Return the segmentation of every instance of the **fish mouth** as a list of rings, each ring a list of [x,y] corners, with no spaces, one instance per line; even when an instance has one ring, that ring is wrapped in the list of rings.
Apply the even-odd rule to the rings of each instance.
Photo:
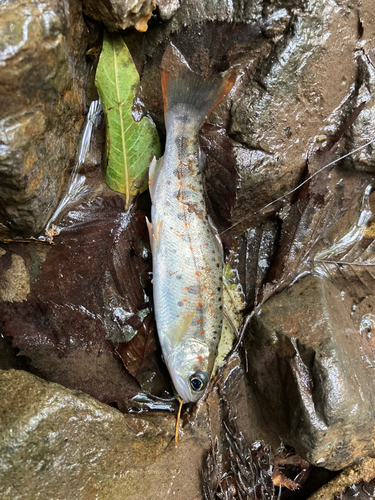
[[[191,391],[189,385],[189,380],[177,373],[174,373],[171,377],[175,388],[181,398],[185,403],[189,403],[198,401],[202,395],[194,395]]]

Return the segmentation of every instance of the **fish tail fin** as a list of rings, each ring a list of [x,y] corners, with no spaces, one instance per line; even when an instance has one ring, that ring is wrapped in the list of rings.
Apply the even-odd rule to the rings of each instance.
[[[171,43],[168,47],[163,58],[162,65],[162,87],[164,103],[164,111],[165,115],[177,105],[185,105],[194,109],[198,117],[199,128],[204,120],[218,104],[222,101],[232,88],[236,78],[236,73],[233,71],[229,71],[222,75],[206,78],[192,71],[184,58],[178,49]]]

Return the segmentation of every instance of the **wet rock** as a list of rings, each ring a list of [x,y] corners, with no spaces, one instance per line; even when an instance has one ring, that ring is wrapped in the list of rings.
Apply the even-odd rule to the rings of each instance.
[[[80,3],[75,1],[61,2],[57,0],[49,0],[40,4],[30,1],[20,3],[7,1],[0,3],[0,31],[1,35],[0,56],[0,185],[0,222],[15,231],[30,235],[41,231],[55,207],[61,193],[66,174],[74,161],[83,118],[83,85],[86,69],[85,51],[86,47],[85,32]]]
[[[302,10],[297,9],[282,37],[276,43],[269,56],[264,58],[253,74],[244,77],[238,92],[238,99],[234,96],[231,114],[230,136],[252,151],[239,152],[243,158],[242,174],[244,191],[251,189],[263,178],[260,188],[260,197],[243,199],[240,208],[244,213],[251,213],[259,209],[258,201],[262,200],[263,206],[286,193],[302,180],[306,158],[320,136],[327,136],[333,133],[351,108],[355,106],[356,99],[353,90],[357,77],[357,66],[354,54],[357,42],[357,13],[346,3],[328,10],[322,2],[307,2]],[[358,140],[353,146],[358,147],[364,141]],[[329,77],[330,85],[325,85]]]
[[[352,498],[360,500],[366,500],[375,496],[375,459],[371,458],[366,458],[348,468],[308,498],[311,500],[348,500]]]
[[[141,32],[147,31],[148,27],[147,23],[152,15],[152,11],[156,8],[156,4],[154,0],[129,0],[125,1],[117,0],[83,0],[83,9],[86,15],[97,21],[102,21],[110,31],[114,31],[123,30],[130,27],[134,27]]]
[[[68,390],[56,384],[49,383],[23,371],[8,370],[0,373],[1,424],[0,429],[0,468],[1,472],[0,497],[17,500],[29,498],[47,499],[54,498],[67,499],[72,498],[72,491],[76,500],[89,498],[114,499],[161,499],[167,497],[167,491],[175,491],[175,498],[193,499],[199,497],[199,470],[194,455],[200,449],[195,439],[187,440],[185,446],[176,452],[171,444],[174,430],[174,417],[167,414],[150,416],[148,420],[140,417],[124,416],[117,410],[100,403],[84,394]],[[191,457],[182,465],[181,459],[182,455]],[[181,484],[186,484],[188,489],[182,492]]]
[[[175,13],[180,6],[180,0],[158,0],[157,3],[158,8],[161,19],[165,21],[170,19]]]
[[[219,408],[212,398],[209,405],[202,400],[195,408],[185,408],[178,449],[174,448],[174,433],[175,417],[167,413],[124,415],[117,410],[107,406],[82,393],[69,390],[57,384],[49,383],[23,371],[10,370],[0,373],[0,468],[1,474],[0,497],[18,500],[33,498],[47,500],[51,498],[70,499],[74,490],[75,499],[99,498],[103,500],[164,500],[170,496],[178,500],[195,500],[203,498],[201,476],[203,463],[212,445],[209,434],[209,419],[219,423]],[[230,369],[238,373],[235,360]]]
[[[375,379],[362,352],[365,339],[355,327],[350,314],[352,304],[327,280],[309,275],[268,300],[253,319],[247,341],[250,380],[254,388],[267,423],[286,443],[294,447],[298,453],[313,464],[337,471],[373,451],[374,401],[373,396]]]

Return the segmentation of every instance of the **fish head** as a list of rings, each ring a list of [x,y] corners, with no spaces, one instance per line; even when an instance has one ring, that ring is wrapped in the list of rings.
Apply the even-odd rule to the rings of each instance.
[[[175,388],[184,402],[197,402],[204,394],[209,382],[215,357],[207,344],[193,338],[184,338],[175,348],[171,354],[167,362],[168,369],[172,379]]]

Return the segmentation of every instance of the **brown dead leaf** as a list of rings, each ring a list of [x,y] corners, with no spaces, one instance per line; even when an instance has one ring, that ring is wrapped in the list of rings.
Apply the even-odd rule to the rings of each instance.
[[[300,488],[301,486],[297,483],[288,478],[282,474],[278,468],[276,468],[273,473],[272,476],[272,480],[275,486],[280,487],[285,487],[290,490],[294,491]]]
[[[122,196],[110,194],[70,208],[59,224],[60,234],[54,237],[54,246],[44,246],[42,255],[37,244],[12,244],[11,249],[22,257],[31,277],[30,292],[25,302],[0,304],[0,316],[4,324],[5,334],[12,337],[12,342],[29,361],[31,367],[48,380],[85,392],[104,402],[125,401],[139,392],[139,384],[125,369],[115,350],[118,341],[124,341],[127,336],[133,336],[144,326],[140,317],[145,305],[145,293],[142,285],[149,282],[150,261],[145,247],[148,243],[147,231],[143,212],[125,213]]]
[[[136,378],[138,378],[143,369],[152,367],[153,361],[153,356],[159,348],[159,344],[157,338],[156,327],[153,315],[149,314],[145,319],[141,327],[133,338],[128,342],[119,344],[116,350],[120,356],[128,372]]]

